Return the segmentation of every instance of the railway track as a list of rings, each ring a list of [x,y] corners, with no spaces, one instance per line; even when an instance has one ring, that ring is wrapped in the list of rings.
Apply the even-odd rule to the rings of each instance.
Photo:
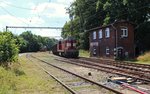
[[[108,65],[112,65],[118,67],[120,67],[133,70],[141,71],[146,72],[150,72],[150,65],[146,64],[140,64],[128,62],[122,61],[118,61],[106,60],[95,58],[88,58],[82,57],[79,59],[83,60],[92,61],[93,62],[100,63]]]
[[[113,70],[119,71],[123,73],[130,74],[134,76],[138,76],[136,77],[147,79],[148,82],[150,82],[150,69],[148,69],[140,68],[140,69],[136,67],[132,67],[120,64],[119,66],[119,64],[115,66],[116,65],[109,65],[98,63],[91,61],[84,60],[80,59],[79,60],[71,59],[69,60],[74,61],[75,61],[87,64],[94,66],[97,66],[110,69]]]
[[[103,71],[110,73],[113,73],[119,75],[130,77],[136,79],[134,80],[139,80],[143,81],[147,83],[150,83],[150,73],[148,69],[142,69],[144,70],[148,70],[146,71],[136,70],[134,66],[134,68],[129,68],[131,69],[124,67],[117,67],[113,65],[108,65],[103,63],[105,62],[102,63],[97,62],[93,60],[94,61],[87,59],[89,60],[81,59],[82,58],[78,59],[68,59],[61,57],[55,56],[57,57],[53,56],[58,59],[55,60],[66,62],[80,66],[91,68]],[[106,64],[107,62],[105,60]]]
[[[119,75],[133,78],[141,80],[145,82],[150,83],[150,79],[140,78],[142,77],[136,76],[139,74],[134,75],[130,73],[132,72],[129,71],[116,68],[103,66],[97,65],[92,65],[94,64],[91,65],[86,62],[86,64],[82,62],[83,63],[79,63],[79,61],[77,64],[77,61],[70,60],[72,61],[69,60],[55,59],[56,60],[69,63],[76,65],[85,67],[95,69],[109,73],[111,73]]]
[[[91,94],[89,93],[94,94],[123,94],[123,93],[111,88],[104,85],[91,80],[77,74],[70,71],[64,69],[55,65],[49,63],[33,56],[32,56],[33,58],[38,60],[46,64],[47,65],[44,67],[40,66],[44,71],[50,75],[65,87],[68,90],[73,94]],[[49,73],[50,69],[51,69],[51,72],[55,70],[56,70],[55,73],[51,73],[55,75],[51,75],[50,71]],[[51,68],[47,67],[48,64],[50,66],[53,67],[55,68]],[[86,88],[86,92],[85,92],[83,87],[87,87],[89,88]],[[72,84],[70,80],[74,80]],[[79,86],[80,88],[80,89],[78,88]],[[56,72],[57,71],[59,72]],[[59,75],[60,74],[62,75]],[[87,92],[88,91],[90,92]]]

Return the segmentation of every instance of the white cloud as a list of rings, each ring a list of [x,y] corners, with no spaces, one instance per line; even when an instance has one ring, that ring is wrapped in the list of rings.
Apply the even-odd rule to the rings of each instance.
[[[3,30],[6,26],[57,26],[62,26],[69,18],[67,13],[66,15],[66,9],[64,8],[70,7],[68,6],[72,3],[69,3],[75,1],[73,0],[55,0],[55,2],[47,2],[39,3],[38,6],[35,2],[31,2],[31,1],[26,4],[27,6],[31,6],[30,9],[34,9],[33,10],[29,10],[22,13],[25,13],[25,15],[20,15],[21,13],[20,11],[16,11],[19,9],[11,8],[10,8],[8,4],[10,4],[15,5],[13,1],[12,2],[5,2],[7,1],[0,2],[0,6],[4,7],[9,7],[8,11],[12,11],[16,12],[12,14],[16,14],[14,16],[2,14],[1,12],[0,19],[0,30]],[[61,35],[61,31],[60,30],[42,29],[43,30],[36,29],[32,29],[29,31],[31,31],[35,34],[43,36],[59,36]],[[14,33],[19,34],[23,32],[30,29],[8,29],[10,30]],[[15,4],[17,5],[15,6],[21,6],[19,5]],[[27,15],[29,16],[26,16]]]
[[[33,31],[32,32],[32,33],[38,35],[52,38],[60,39],[61,31],[62,30],[49,29],[38,29]]]
[[[11,4],[13,3],[6,1],[1,1],[0,4],[1,7],[6,7]]]
[[[22,18],[16,17],[18,18],[8,15],[0,15],[0,23],[1,21],[0,26],[0,31],[1,31],[7,27],[5,26],[25,26],[24,22],[25,23],[26,23],[30,25],[31,26],[39,26],[43,24],[44,24],[44,20],[40,18],[36,17],[32,17],[31,23],[30,21],[29,23],[30,18],[24,19],[26,18]],[[25,31],[32,31],[33,34],[44,36],[51,37],[60,36],[61,34],[61,30],[45,29],[31,29],[25,28],[27,29],[20,29],[12,28],[10,29],[9,27],[9,30],[16,34],[20,34]]]
[[[34,14],[38,14],[43,15],[49,17],[63,17],[67,16],[66,11],[65,7],[66,9],[68,6],[69,5],[65,5],[61,3],[50,3],[44,2],[46,3],[42,3],[37,6],[35,6],[35,5],[30,8],[35,9],[30,11],[32,12],[30,13]]]
[[[26,22],[22,21],[24,19],[20,18],[16,18],[12,16],[8,15],[0,15],[0,23],[1,21],[0,25],[2,26],[7,25],[17,25],[15,24],[19,25],[17,24],[22,25]],[[6,19],[7,19],[7,20],[6,21]]]
[[[45,23],[45,22],[42,18],[38,17],[33,17],[31,18],[27,18],[26,20],[30,22],[27,22],[31,25],[41,25]]]
[[[69,5],[74,1],[76,0],[67,0],[67,3],[66,0],[57,0],[57,3],[66,4],[64,5]]]
[[[8,15],[0,15],[0,23],[1,21],[0,26],[2,28],[0,28],[2,31],[4,27],[5,28],[7,26],[23,26],[27,25],[25,26],[30,25],[35,25],[33,26],[37,25],[36,26],[40,25],[44,23],[44,20],[40,18],[36,17],[32,17],[32,19],[28,18],[12,17],[14,16]]]

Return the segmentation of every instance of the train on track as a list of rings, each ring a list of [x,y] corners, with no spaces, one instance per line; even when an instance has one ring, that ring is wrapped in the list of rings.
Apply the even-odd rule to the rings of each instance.
[[[77,58],[79,54],[79,50],[77,49],[76,44],[77,43],[75,38],[71,37],[68,37],[68,38],[61,40],[59,40],[57,44],[54,45],[52,49],[52,53],[55,55],[57,55],[69,58]]]

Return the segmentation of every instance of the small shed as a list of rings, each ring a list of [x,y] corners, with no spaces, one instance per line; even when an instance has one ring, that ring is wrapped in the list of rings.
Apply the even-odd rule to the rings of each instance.
[[[132,58],[136,55],[133,54],[135,53],[134,48],[134,24],[128,21],[120,20],[122,21],[117,21],[111,24],[90,29],[89,32],[90,33],[89,35],[90,49],[89,47],[90,52],[90,56],[92,57],[96,57],[113,58]]]

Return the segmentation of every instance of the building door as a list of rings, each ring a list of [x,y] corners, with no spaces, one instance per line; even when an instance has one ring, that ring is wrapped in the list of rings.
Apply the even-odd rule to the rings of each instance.
[[[118,50],[118,57],[119,59],[123,59],[123,50],[124,49],[120,48]]]
[[[96,56],[97,54],[97,52],[96,47],[93,47],[93,56]]]

